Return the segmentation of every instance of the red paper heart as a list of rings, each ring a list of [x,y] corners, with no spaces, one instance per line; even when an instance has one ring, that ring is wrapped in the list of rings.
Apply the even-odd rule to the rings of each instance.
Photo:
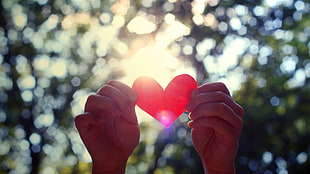
[[[137,79],[135,81],[132,88],[136,91],[138,95],[138,99],[137,104],[140,108],[149,114],[156,119],[165,126],[169,127],[172,123],[175,120],[184,112],[187,104],[190,99],[190,95],[192,91],[197,88],[197,84],[195,80],[191,76],[184,74],[177,76],[168,84],[164,91],[158,82],[153,79],[149,77],[140,77]]]

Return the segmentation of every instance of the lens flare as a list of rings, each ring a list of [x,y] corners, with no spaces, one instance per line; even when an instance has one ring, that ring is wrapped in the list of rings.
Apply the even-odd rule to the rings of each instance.
[[[160,123],[164,125],[167,128],[171,125],[176,118],[174,113],[169,111],[163,111],[157,114],[159,115],[156,117]]]

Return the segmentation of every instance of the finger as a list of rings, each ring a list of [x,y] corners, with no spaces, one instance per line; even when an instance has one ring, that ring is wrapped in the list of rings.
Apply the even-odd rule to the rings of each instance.
[[[85,113],[78,115],[74,118],[75,125],[78,130],[86,130],[88,129],[90,125],[101,125],[105,122],[100,120],[99,120],[94,117],[92,113],[86,112],[88,113]]]
[[[188,124],[190,128],[197,129],[205,127],[210,128],[212,128],[218,136],[225,137],[225,139],[230,138],[232,138],[232,133],[236,133],[233,135],[238,136],[239,136],[241,129],[236,129],[234,128],[229,124],[225,121],[217,117],[212,117],[212,116],[210,117],[203,117],[194,121],[189,122]]]
[[[128,109],[129,102],[128,97],[124,96],[126,95],[121,92],[121,91],[114,87],[110,85],[105,85],[96,93],[99,95],[104,96],[109,98],[113,101],[123,114],[125,113],[126,114],[128,110],[127,107]],[[111,107],[110,110],[115,109],[115,107]]]
[[[207,117],[214,116],[219,117],[219,118],[224,120],[235,128],[240,128],[242,125],[242,119],[238,116],[235,113],[228,105],[222,102],[218,102],[220,103],[205,103],[198,106],[190,113],[190,117],[192,120],[196,120],[202,117]]]
[[[91,113],[87,112],[79,115],[74,118],[75,125],[78,131],[81,136],[83,141],[87,141],[94,135],[94,131],[98,131],[95,129],[90,129],[94,126],[101,126],[105,123],[103,122],[105,121],[99,120]]]
[[[242,107],[234,101],[232,97],[220,91],[214,91],[212,92],[207,92],[196,95],[191,99],[187,107],[188,111],[192,111],[193,110],[199,105],[205,103],[219,102],[223,102],[229,106],[236,114],[242,118],[244,114],[244,111]]]
[[[207,83],[201,86],[194,90],[193,91],[191,96],[193,97],[194,96],[200,93],[216,91],[220,91],[230,96],[230,93],[228,89],[224,83],[218,82],[214,82],[216,83]]]
[[[120,90],[123,90],[127,90],[122,88],[120,89],[118,89],[119,86],[115,87],[110,85],[104,85],[97,93],[97,94],[109,97],[115,102],[122,113],[121,116],[127,121],[134,124],[137,124],[137,119],[135,114],[134,113],[134,105],[130,101],[128,96]],[[115,83],[111,85],[115,85],[117,83]]]
[[[106,111],[107,112],[106,115],[109,116],[112,114],[112,116],[120,116],[121,114],[121,112],[112,98],[109,97],[96,94],[92,95],[90,95],[87,99],[85,106],[85,112],[90,112],[94,114],[95,115],[100,116],[103,114],[97,114],[102,111]],[[105,118],[99,118],[102,119],[107,119]]]
[[[131,88],[127,85],[118,81],[111,80],[111,82],[110,80],[107,84],[112,86],[118,89],[124,94],[129,97],[130,101],[135,102],[136,102],[136,101],[138,98],[138,96],[136,92]]]
[[[134,108],[135,106],[135,102],[137,101],[138,97],[137,93],[130,87],[127,85],[121,82],[113,80],[112,80],[107,83],[107,84],[112,86],[119,90],[120,91],[126,96],[128,96],[129,100],[129,104],[127,108],[128,111],[127,111],[125,115],[123,115],[123,118],[127,121],[134,124],[137,124],[137,119]]]

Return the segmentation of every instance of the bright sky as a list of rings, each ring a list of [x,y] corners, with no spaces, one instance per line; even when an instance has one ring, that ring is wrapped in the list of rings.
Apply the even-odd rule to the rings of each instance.
[[[171,14],[167,14],[165,17],[166,27],[161,31],[156,34],[155,38],[150,41],[140,40],[143,46],[136,51],[129,55],[127,55],[120,61],[121,69],[125,72],[125,76],[120,79],[119,80],[131,86],[133,84],[134,80],[141,76],[148,76],[154,78],[164,89],[174,76],[181,74],[189,74],[195,78],[196,70],[191,66],[185,64],[189,62],[183,62],[172,54],[173,51],[167,47],[181,37],[189,34],[190,29],[184,25],[177,21],[175,21],[175,17]],[[147,34],[153,32],[157,26],[150,20],[151,16],[137,16],[131,20],[127,26],[128,30],[133,33],[140,34]],[[137,108],[137,114],[139,118],[139,121],[153,121],[155,120],[148,116],[144,112]]]

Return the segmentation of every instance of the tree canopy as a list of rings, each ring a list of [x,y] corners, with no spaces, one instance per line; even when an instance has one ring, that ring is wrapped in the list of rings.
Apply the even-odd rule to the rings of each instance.
[[[310,106],[310,61],[309,57],[310,49],[310,0],[304,0],[161,0],[53,0],[2,0],[0,4],[0,150],[0,173],[91,173],[91,160],[74,126],[73,117],[82,112],[87,96],[111,79],[119,80],[129,85],[139,76],[146,75],[153,77],[164,86],[177,74],[186,73],[194,76],[199,84],[217,81],[225,82],[233,96],[245,109],[244,126],[240,140],[239,150],[235,163],[237,173],[262,173],[267,174],[306,173],[310,172]],[[159,123],[137,108],[137,113],[141,130],[140,144],[130,158],[128,162],[126,173],[178,173],[204,173],[199,158],[191,144],[190,130],[187,126],[188,119],[185,113],[168,129],[163,128]]]

